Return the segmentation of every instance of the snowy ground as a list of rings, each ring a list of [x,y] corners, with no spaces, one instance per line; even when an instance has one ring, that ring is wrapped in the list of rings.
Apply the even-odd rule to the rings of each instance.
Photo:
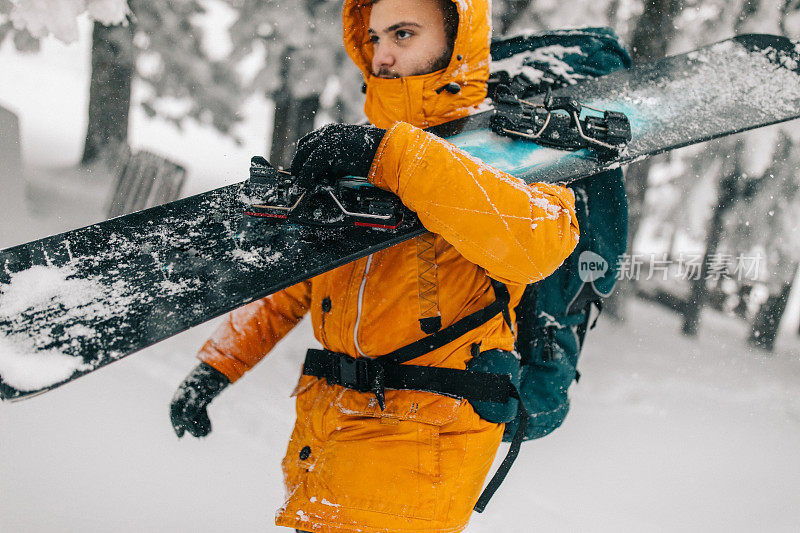
[[[744,343],[746,332],[741,322],[710,312],[704,314],[698,340],[688,340],[679,336],[679,318],[650,305],[635,301],[629,324],[619,326],[601,318],[579,365],[584,378],[573,390],[573,409],[564,426],[547,438],[526,444],[512,472],[484,515],[474,515],[469,533],[532,531],[798,531],[800,525],[800,339],[785,329],[772,356],[749,350]],[[175,438],[166,415],[173,390],[194,364],[193,355],[215,324],[209,323],[170,339],[61,389],[18,404],[0,404],[0,532],[155,532],[278,531],[271,519],[283,496],[280,464],[293,420],[293,401],[288,397],[298,375],[302,353],[312,340],[308,324],[301,325],[252,373],[222,395],[210,410],[215,430],[205,441]],[[0,49],[0,104],[18,110],[23,120],[23,150],[28,166],[69,167],[78,159],[84,122],[88,49],[49,46],[42,55],[23,59],[6,48]],[[243,178],[249,156],[262,150],[269,122],[263,103],[254,102],[242,135],[250,144],[240,148],[208,131],[189,128],[184,135],[134,113],[131,126],[134,146],[156,148],[189,166],[189,193]],[[27,174],[27,196],[17,212],[0,213],[0,247],[99,219],[109,183],[100,175],[72,178],[38,170]]]
[[[783,335],[773,356],[746,350],[740,322],[708,312],[696,342],[678,336],[679,320],[668,312],[642,303],[634,303],[636,322],[623,327],[604,320],[592,334],[581,362],[582,382],[573,389],[573,409],[564,426],[547,438],[526,444],[508,479],[484,515],[475,515],[468,531],[475,533],[506,531],[796,531],[800,522],[800,357],[800,338]],[[272,524],[272,514],[282,502],[280,463],[291,428],[294,404],[288,396],[297,377],[301,355],[312,340],[307,323],[295,330],[265,362],[221,396],[211,410],[215,430],[206,440],[176,439],[168,422],[168,403],[176,385],[194,364],[192,355],[212,327],[210,323],[155,346],[63,388],[24,402],[0,406],[0,532],[186,531],[281,531]]]
[[[21,150],[27,169],[28,186],[24,205],[14,212],[0,212],[0,249],[68,229],[102,220],[112,184],[110,177],[98,171],[77,177],[72,169],[81,156],[87,121],[91,26],[85,19],[81,25],[81,41],[68,46],[48,38],[42,42],[42,52],[34,55],[17,53],[8,38],[0,48],[0,104],[20,116]],[[253,96],[242,109],[244,118],[235,131],[244,142],[240,146],[212,129],[187,121],[182,131],[164,121],[149,119],[137,106],[133,106],[129,124],[129,142],[134,150],[145,149],[169,158],[187,169],[187,180],[182,195],[190,195],[247,179],[250,156],[265,153],[273,109],[262,96]],[[137,100],[141,87],[134,83],[133,99]],[[0,172],[0,186],[4,192],[9,190]]]

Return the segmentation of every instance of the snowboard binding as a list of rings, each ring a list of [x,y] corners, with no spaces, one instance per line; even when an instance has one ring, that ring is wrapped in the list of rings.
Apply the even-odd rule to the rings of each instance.
[[[333,186],[318,186],[313,189],[304,190],[297,186],[290,173],[275,168],[263,157],[255,156],[251,159],[250,176],[246,189],[248,203],[244,213],[249,216],[290,222],[302,225],[336,227],[352,226],[391,229],[397,228],[404,219],[405,208],[395,195],[373,186],[366,181],[352,178],[341,180]]]
[[[554,97],[549,89],[540,105],[517,97],[508,87],[498,86],[497,93],[498,110],[491,119],[491,127],[494,132],[504,136],[532,140],[538,144],[553,148],[572,151],[587,148],[593,148],[601,158],[612,158],[620,155],[631,138],[630,122],[623,113],[599,109],[584,105],[570,97]],[[583,114],[583,110],[590,110],[603,115]]]

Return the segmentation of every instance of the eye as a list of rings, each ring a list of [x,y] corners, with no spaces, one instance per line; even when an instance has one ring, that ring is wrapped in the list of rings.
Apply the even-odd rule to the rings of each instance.
[[[377,35],[373,34],[371,34],[370,36],[369,34],[368,42],[375,44],[378,43],[379,39]]]
[[[410,38],[414,34],[408,30],[402,29],[395,31],[395,38],[398,40],[404,40]]]

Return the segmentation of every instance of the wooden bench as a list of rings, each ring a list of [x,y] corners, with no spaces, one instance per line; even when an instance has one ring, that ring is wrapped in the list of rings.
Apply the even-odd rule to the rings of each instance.
[[[120,155],[121,166],[117,183],[109,204],[108,217],[112,218],[176,200],[179,196],[186,177],[186,168],[152,152],[143,150],[132,153],[124,153]]]

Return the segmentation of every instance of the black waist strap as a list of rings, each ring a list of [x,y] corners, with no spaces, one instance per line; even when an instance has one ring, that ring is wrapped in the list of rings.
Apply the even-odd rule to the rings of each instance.
[[[475,510],[481,513],[506,476],[518,454],[526,431],[529,417],[518,392],[507,375],[494,374],[447,368],[409,365],[402,365],[383,357],[375,359],[354,357],[325,350],[309,349],[303,368],[303,374],[325,379],[329,384],[338,385],[362,392],[374,393],[381,408],[385,407],[384,389],[419,390],[475,401],[506,403],[511,397],[519,400],[518,427],[506,457],[476,503]]]
[[[519,424],[506,457],[475,505],[475,511],[482,512],[504,479],[517,456],[527,428],[528,414],[523,405],[519,393],[506,375],[494,374],[445,368],[402,364],[442,347],[480,326],[501,313],[513,332],[509,309],[510,296],[507,288],[503,283],[490,279],[496,300],[484,308],[463,317],[447,327],[392,352],[373,359],[364,357],[356,358],[324,350],[308,350],[302,374],[325,378],[328,383],[364,392],[374,393],[381,409],[385,408],[385,388],[403,390],[420,390],[474,401],[495,402],[503,403],[514,397],[519,400],[518,420]]]
[[[453,397],[466,398],[473,401],[494,402],[506,402],[509,398],[509,387],[513,388],[508,377],[504,375],[437,367],[406,365],[401,365],[391,362],[384,362],[383,358],[374,359],[366,358],[353,358],[347,355],[324,350],[308,349],[303,369],[303,374],[326,379],[329,384],[338,385],[362,392],[371,392],[375,394],[382,409],[384,408],[384,389],[412,390],[426,391]]]

